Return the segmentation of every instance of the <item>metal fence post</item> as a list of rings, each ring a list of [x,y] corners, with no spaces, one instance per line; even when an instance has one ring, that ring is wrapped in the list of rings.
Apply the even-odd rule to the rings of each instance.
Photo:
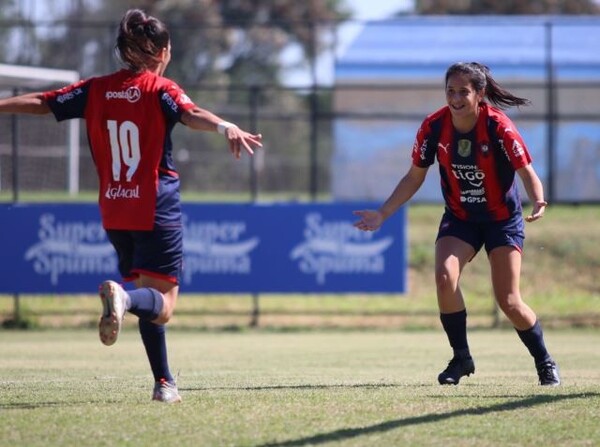
[[[258,108],[260,88],[257,86],[252,86],[250,89],[249,102],[249,114],[250,130],[253,134],[257,132]],[[250,157],[250,178],[251,200],[253,203],[257,201],[258,195],[258,180],[256,160],[255,157]],[[260,314],[260,294],[256,292],[252,294],[252,307],[250,323],[250,327],[258,327]]]
[[[318,193],[318,103],[318,95],[317,91],[318,85],[316,61],[316,33],[314,20],[309,23],[311,39],[309,49],[309,58],[311,77],[310,104],[310,158],[309,162],[310,170],[310,196],[312,200],[316,200]]]
[[[12,136],[11,134],[12,166],[12,175],[13,203],[17,203],[19,201],[19,197],[18,150],[18,142],[19,138],[18,131],[18,116],[14,113],[11,117],[11,128]],[[20,306],[20,296],[18,292],[13,295],[14,309],[14,321],[18,328],[20,324],[21,317]],[[13,96],[17,96],[19,93],[19,89],[15,88],[13,91]]]
[[[11,140],[12,162],[12,175],[13,203],[17,203],[19,200],[19,174],[18,143],[19,139],[18,126],[18,122],[19,120],[17,114],[11,114]],[[19,89],[15,88],[13,91],[13,96],[17,96],[19,93]]]
[[[547,200],[552,203],[555,198],[554,172],[555,168],[556,142],[557,110],[556,97],[556,85],[554,72],[552,52],[553,52],[553,38],[552,40],[553,24],[549,21],[545,23],[546,45],[546,72],[547,112],[547,145],[548,168],[547,189]]]
[[[255,85],[250,87],[249,91],[248,102],[249,122],[250,130],[253,134],[257,132],[258,110],[260,87]],[[249,185],[251,193],[251,201],[254,202],[258,199],[258,185],[257,162],[255,157],[249,157],[250,163],[250,183]]]

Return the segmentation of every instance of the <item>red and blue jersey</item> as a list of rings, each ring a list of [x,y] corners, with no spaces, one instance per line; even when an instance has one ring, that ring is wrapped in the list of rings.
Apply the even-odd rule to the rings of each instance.
[[[413,164],[419,167],[430,167],[437,157],[440,172],[442,193],[448,210],[458,218],[463,220],[481,222],[506,220],[522,212],[521,201],[515,178],[515,171],[531,163],[531,157],[522,138],[509,118],[500,110],[485,103],[481,103],[477,122],[473,130],[465,134],[456,131],[451,120],[451,113],[447,105],[426,118],[418,131],[412,152]]]
[[[76,118],[85,119],[89,143],[99,180],[99,203],[104,229],[127,230],[151,230],[155,228],[181,225],[181,216],[179,190],[179,179],[172,158],[171,130],[180,120],[183,112],[196,107],[178,85],[168,79],[149,72],[135,73],[127,69],[109,75],[87,79],[61,89],[44,93],[44,98],[58,121]]]

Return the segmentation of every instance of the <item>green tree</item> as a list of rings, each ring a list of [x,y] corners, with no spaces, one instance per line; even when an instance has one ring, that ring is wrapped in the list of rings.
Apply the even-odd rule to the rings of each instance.
[[[311,133],[309,107],[316,103],[323,104],[327,99],[311,95],[308,102],[304,95],[278,88],[282,72],[281,53],[292,47],[299,48],[306,64],[333,43],[331,34],[321,32],[329,26],[332,31],[338,21],[350,16],[341,0],[62,0],[51,16],[36,24],[35,29],[38,38],[35,49],[36,64],[57,68],[77,70],[83,78],[110,72],[117,68],[113,53],[118,22],[128,8],[140,8],[164,21],[171,32],[173,58],[166,75],[181,85],[196,103],[248,127],[249,103],[258,101],[262,117],[258,126],[277,150],[265,150],[267,161],[278,169],[264,169],[269,174],[261,179],[261,189],[307,190]],[[215,160],[222,160],[222,141],[214,134],[183,132],[174,132],[175,159],[185,160],[179,166],[186,171],[186,186],[196,190],[230,190],[233,179],[243,182],[250,170],[243,164],[219,166],[207,160],[211,153],[219,153]],[[318,158],[328,161],[330,145],[322,144]],[[329,126],[319,128],[321,142],[329,136]],[[249,86],[264,86],[266,90],[250,89]],[[203,148],[198,151],[184,149]],[[319,183],[325,186],[326,179]]]
[[[23,17],[19,0],[0,0],[0,20],[3,24],[0,27],[0,37],[4,43],[0,48],[0,62],[4,63],[19,64],[27,64],[32,62],[31,55],[36,53],[31,49],[35,46],[34,28],[31,23]]]
[[[315,24],[347,18],[349,14],[343,8],[341,0],[234,0],[213,1],[209,0],[104,0],[100,1],[84,0],[71,0],[65,12],[59,17],[54,17],[55,25],[53,32],[41,45],[41,51],[50,66],[77,69],[85,76],[108,70],[106,55],[111,54],[118,21],[127,8],[140,8],[166,22],[172,34],[173,45],[173,62],[169,70],[170,74],[184,84],[192,84],[202,81],[221,79],[226,75],[231,83],[247,85],[277,83],[280,53],[289,45],[299,45],[307,58],[314,57],[323,47],[323,41]]]

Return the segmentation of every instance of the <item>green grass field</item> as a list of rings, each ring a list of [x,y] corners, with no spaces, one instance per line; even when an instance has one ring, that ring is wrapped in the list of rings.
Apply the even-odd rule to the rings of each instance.
[[[138,333],[126,328],[116,346],[103,347],[92,330],[32,331],[0,331],[0,446],[14,446],[317,446],[531,446],[536,445],[595,446],[600,444],[600,332],[592,330],[547,330],[545,341],[561,367],[563,386],[545,389],[537,385],[532,361],[513,330],[474,330],[469,334],[477,372],[457,386],[437,386],[436,377],[450,356],[443,331],[311,331],[287,333],[260,331],[234,333],[172,330],[169,335],[171,369],[179,373],[178,382],[184,403],[170,406],[150,401],[152,381]]]
[[[440,387],[435,380],[451,355],[439,322],[433,278],[433,243],[440,213],[440,206],[416,206],[409,208],[409,292],[404,295],[260,295],[260,328],[249,330],[252,296],[181,296],[169,332],[170,362],[185,402],[171,407],[149,401],[153,382],[133,317],[128,317],[122,337],[114,347],[101,346],[95,330],[100,306],[92,284],[86,296],[20,296],[20,315],[28,331],[6,330],[14,326],[12,296],[0,296],[0,446],[266,446],[530,446],[535,445],[600,446],[600,290],[599,281],[600,208],[596,207],[550,206],[544,220],[528,226],[521,286],[524,299],[534,308],[546,329],[546,343],[562,369],[563,385],[557,388],[540,388],[530,357],[503,316],[498,330],[490,330],[494,317],[488,265],[481,253],[466,269],[462,282],[469,312],[470,339],[477,372],[456,387]]]

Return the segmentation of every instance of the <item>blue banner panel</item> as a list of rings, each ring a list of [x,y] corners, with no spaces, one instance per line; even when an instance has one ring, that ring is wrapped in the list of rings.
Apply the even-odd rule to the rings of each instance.
[[[364,203],[297,204],[184,204],[184,268],[181,280],[181,293],[339,293],[362,292],[401,293],[406,291],[406,209],[401,209],[377,232],[362,232],[351,226],[356,219],[352,212],[357,209],[374,208],[379,204]],[[0,206],[0,228],[4,241],[3,279],[0,284],[0,293],[91,293],[103,279],[119,280],[116,255],[101,226],[97,204],[17,204]]]
[[[116,255],[101,226],[98,206],[93,204],[17,204],[0,206],[0,231],[5,249],[2,264],[3,277],[0,286],[0,293],[93,293],[102,280],[118,278]]]

